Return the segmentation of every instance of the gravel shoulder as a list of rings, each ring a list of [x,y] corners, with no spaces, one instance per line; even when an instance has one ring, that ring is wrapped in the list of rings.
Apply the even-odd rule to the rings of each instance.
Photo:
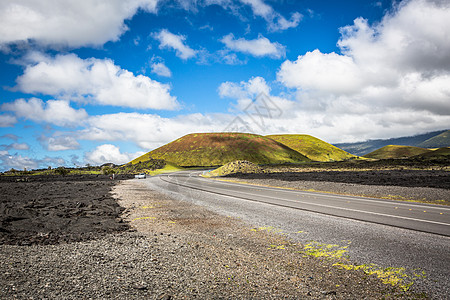
[[[337,262],[326,256],[318,258],[306,251],[304,245],[290,241],[286,236],[274,232],[273,228],[255,228],[237,219],[220,215],[188,202],[176,200],[149,189],[144,180],[126,180],[112,187],[112,195],[124,210],[121,217],[131,226],[131,230],[99,235],[93,239],[78,241],[65,241],[52,245],[37,243],[27,246],[0,244],[0,298],[40,299],[44,298],[71,299],[87,298],[164,299],[194,298],[305,299],[352,299],[411,298],[418,296],[383,283],[374,275],[369,276],[360,269],[350,271],[332,266]],[[89,192],[96,188],[90,185]],[[106,194],[105,199],[111,196]]]

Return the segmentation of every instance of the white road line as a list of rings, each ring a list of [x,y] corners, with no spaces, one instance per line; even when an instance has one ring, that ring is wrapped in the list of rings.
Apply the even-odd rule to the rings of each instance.
[[[335,199],[338,198],[344,200],[354,199],[355,200],[365,202],[373,202],[385,204],[390,202],[387,201],[379,200],[371,198],[359,198],[356,196],[352,196],[328,195],[324,193],[316,192],[318,193],[303,191],[299,190],[297,191],[286,189],[282,187],[277,188],[275,187],[257,186],[249,184],[235,183],[225,182],[220,180],[216,180],[221,184],[228,185],[239,185],[255,189],[262,188],[276,191],[282,190],[283,192],[299,194],[306,195],[310,195],[319,194],[324,197],[327,197]],[[444,207],[438,207],[431,205],[427,206],[419,204],[411,203],[402,203],[391,199],[393,205],[394,204],[404,206],[414,207],[419,208],[428,208],[426,209],[434,208],[434,209],[450,211],[450,208]],[[200,180],[209,180],[204,178],[203,178]]]
[[[420,219],[392,215],[380,213],[365,211],[353,209],[344,208],[333,206],[317,204],[316,203],[302,202],[293,200],[285,199],[280,199],[283,201],[297,203],[297,204],[301,203],[316,206],[328,208],[338,209],[348,211],[364,213],[369,214],[382,216],[402,219],[422,222],[441,225],[448,226],[450,226],[450,224],[446,223],[439,222]],[[255,196],[254,194],[242,192],[239,192],[239,193],[248,195]],[[272,197],[268,196],[263,196],[270,199],[277,199]],[[207,192],[214,193],[214,191],[210,191],[206,190]],[[237,196],[227,195],[230,197],[235,197]],[[225,189],[217,188],[223,190]]]

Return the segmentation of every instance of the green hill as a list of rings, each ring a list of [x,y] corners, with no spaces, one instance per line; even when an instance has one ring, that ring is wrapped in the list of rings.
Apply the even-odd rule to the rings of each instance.
[[[347,152],[321,140],[312,136],[308,135],[284,134],[286,135],[270,135],[265,137],[270,138],[289,147],[294,150],[315,161],[340,161],[355,158],[355,156]]]
[[[161,147],[154,150],[132,161],[134,163],[151,159],[163,159],[182,167],[191,166],[216,166],[221,165],[238,160],[246,160],[258,164],[301,163],[299,162],[311,161],[308,158],[284,145],[264,136],[244,133],[200,133],[196,134],[189,134]]]
[[[424,153],[413,157],[421,160],[450,160],[450,148],[446,147],[442,147],[444,148],[441,148]]]
[[[393,159],[408,158],[414,156],[420,155],[432,151],[427,149],[411,146],[388,145],[367,154],[363,156],[367,158],[380,159]]]
[[[450,147],[450,130],[447,130],[447,131],[428,139],[418,145],[419,147],[428,148],[435,148]]]

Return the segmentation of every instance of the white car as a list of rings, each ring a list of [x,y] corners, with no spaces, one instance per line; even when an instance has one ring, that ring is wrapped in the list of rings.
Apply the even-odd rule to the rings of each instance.
[[[139,173],[141,174],[135,175],[135,179],[145,179],[146,178],[146,174],[144,173]]]

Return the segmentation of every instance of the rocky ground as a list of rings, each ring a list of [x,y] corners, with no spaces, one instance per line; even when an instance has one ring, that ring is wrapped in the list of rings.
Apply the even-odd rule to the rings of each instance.
[[[110,233],[127,230],[129,229],[129,225],[121,221],[120,215],[123,210],[112,197],[107,194],[115,184],[108,176],[85,175],[83,176],[62,176],[0,177],[0,192],[1,198],[0,205],[0,244],[30,245],[35,244],[57,244],[61,242],[73,242],[94,239]]]
[[[45,183],[51,187],[51,196],[39,192],[39,186],[31,185],[29,190],[25,189],[26,182],[7,182],[7,195],[2,197],[1,206],[26,198],[28,216],[41,215],[48,217],[28,220],[40,220],[42,229],[55,218],[67,217],[73,221],[61,227],[49,246],[37,239],[25,246],[19,242],[24,233],[19,230],[15,238],[15,230],[19,227],[8,224],[22,221],[10,218],[2,221],[2,233],[8,231],[1,241],[0,250],[0,298],[44,299],[115,298],[135,299],[139,298],[162,299],[198,298],[303,299],[352,299],[413,298],[419,296],[382,283],[380,279],[365,274],[362,270],[350,271],[333,267],[334,261],[328,257],[317,258],[302,245],[293,243],[280,234],[273,233],[270,228],[255,228],[238,220],[216,214],[196,205],[172,199],[148,189],[144,180],[127,180],[113,186],[110,180],[67,182],[63,181]],[[103,216],[98,223],[91,223],[93,230],[89,238],[77,240],[56,237],[70,236],[72,222],[92,214],[97,218]],[[123,210],[113,205],[88,205],[77,214],[71,204],[80,202],[82,195],[102,203],[110,202],[113,196],[124,209],[120,219],[110,211],[109,207],[116,207],[115,212]],[[108,231],[96,231],[103,224],[107,225]],[[58,204],[53,207],[47,198],[53,199]],[[30,236],[34,236],[44,231],[34,230]],[[129,229],[125,232],[123,224],[129,224]],[[114,222],[119,225],[116,229],[110,227]],[[107,193],[111,187],[113,195]]]

